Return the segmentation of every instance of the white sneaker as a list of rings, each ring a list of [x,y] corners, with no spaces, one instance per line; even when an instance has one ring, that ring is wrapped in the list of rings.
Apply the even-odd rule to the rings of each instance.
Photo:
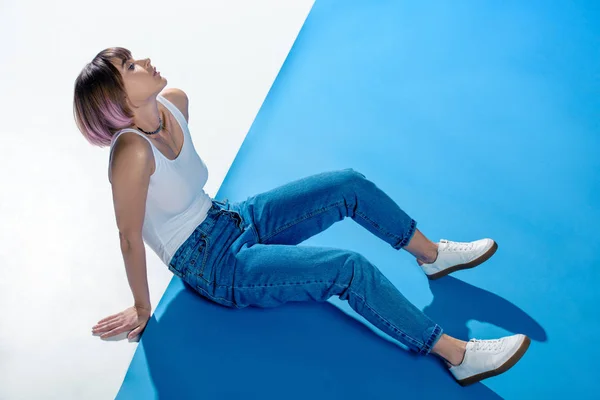
[[[527,350],[530,344],[530,340],[527,336],[520,334],[493,340],[481,340],[473,339],[468,342],[466,346],[466,350],[463,362],[459,366],[450,366],[450,371],[461,386],[466,386],[475,383],[483,379],[498,375],[508,370],[518,362]]]
[[[455,242],[442,239],[438,244],[438,255],[436,261],[430,264],[422,264],[421,267],[430,280],[437,279],[455,271],[463,269],[473,268],[487,260],[496,252],[498,245],[491,239],[483,239],[468,243],[460,242]]]

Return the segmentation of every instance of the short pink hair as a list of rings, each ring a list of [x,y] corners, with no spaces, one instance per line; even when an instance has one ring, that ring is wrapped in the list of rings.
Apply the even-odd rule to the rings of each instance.
[[[92,61],[85,66],[75,81],[74,90],[74,113],[76,125],[88,142],[95,146],[106,147],[110,145],[112,137],[116,132],[133,124],[133,113],[127,102],[127,97],[121,73],[111,62],[112,58],[123,62],[131,58],[131,52],[125,48],[113,47],[104,50],[97,54]]]

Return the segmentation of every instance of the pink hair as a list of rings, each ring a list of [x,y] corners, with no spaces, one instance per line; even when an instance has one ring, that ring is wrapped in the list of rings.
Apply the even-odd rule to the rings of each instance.
[[[74,94],[74,114],[77,127],[90,144],[101,147],[110,146],[113,135],[119,130],[130,126],[133,122],[133,113],[126,100],[126,94],[121,74],[117,68],[111,63],[111,58],[123,61],[131,58],[131,51],[120,47],[106,49],[97,54],[92,61],[85,66],[75,81]]]

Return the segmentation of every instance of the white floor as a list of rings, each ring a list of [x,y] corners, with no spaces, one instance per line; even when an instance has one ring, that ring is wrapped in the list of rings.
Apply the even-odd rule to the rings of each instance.
[[[115,397],[137,345],[126,341],[104,341],[92,335],[91,328],[98,320],[133,304],[119,247],[110,187],[107,177],[108,150],[88,145],[75,126],[72,109],[74,80],[85,64],[104,48],[118,46],[129,48],[136,58],[150,57],[170,86],[184,89],[190,100],[190,127],[196,148],[210,170],[206,192],[214,197],[311,8],[314,0],[156,1],[48,2],[42,1],[4,0],[0,1],[0,32],[3,47],[0,57],[0,105],[3,111],[0,137],[0,399],[110,399]],[[152,304],[156,307],[172,275],[155,254],[147,247],[148,272]]]

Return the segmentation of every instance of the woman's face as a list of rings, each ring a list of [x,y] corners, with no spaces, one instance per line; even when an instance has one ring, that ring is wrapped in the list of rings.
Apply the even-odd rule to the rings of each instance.
[[[138,60],[132,58],[123,62],[117,59],[111,62],[120,71],[124,82],[125,88],[129,101],[136,105],[145,102],[149,97],[158,95],[167,84],[167,80],[157,73],[155,76],[155,67],[151,65],[151,61],[149,58]]]

